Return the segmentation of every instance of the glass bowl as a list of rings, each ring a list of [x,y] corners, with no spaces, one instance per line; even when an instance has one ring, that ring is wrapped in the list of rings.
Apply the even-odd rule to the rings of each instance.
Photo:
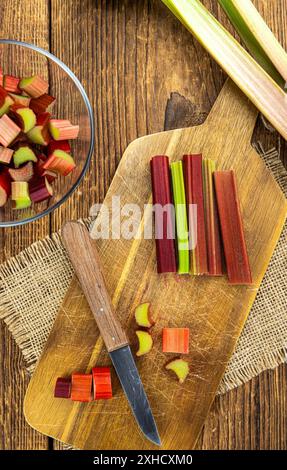
[[[12,209],[11,197],[0,210],[0,227],[5,227],[21,225],[38,219],[50,213],[61,205],[76,189],[87,170],[91,159],[94,145],[94,122],[92,109],[89,100],[83,87],[71,70],[62,62],[52,54],[34,45],[17,41],[0,39],[0,66],[5,74],[21,77],[27,77],[37,74],[49,82],[49,93],[56,98],[51,111],[52,117],[60,119],[69,119],[72,123],[80,125],[79,137],[71,142],[71,153],[75,159],[76,167],[67,177],[58,177],[52,184],[54,195],[48,200],[41,203],[33,204],[29,209],[19,210]]]

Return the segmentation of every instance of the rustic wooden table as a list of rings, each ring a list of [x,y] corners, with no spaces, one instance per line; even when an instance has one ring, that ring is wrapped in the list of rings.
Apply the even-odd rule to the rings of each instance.
[[[216,64],[183,27],[176,21],[159,0],[32,0],[9,0],[0,2],[0,37],[31,42],[49,50],[65,62],[76,74],[82,82],[94,107],[96,130],[95,152],[91,168],[77,192],[55,214],[22,228],[1,230],[2,260],[11,257],[35,241],[59,229],[64,221],[87,215],[92,204],[103,200],[120,158],[127,144],[139,136],[170,128],[197,124],[205,119],[226,77]],[[282,366],[273,371],[268,371],[244,385],[215,400],[198,444],[201,449],[287,449],[287,383],[286,366]],[[25,422],[23,414],[23,399],[29,379],[20,353],[6,327],[1,323],[0,328],[0,449],[63,449],[62,445],[32,430]],[[255,3],[283,45],[287,48],[287,0],[256,0]],[[261,141],[266,148],[277,147],[283,160],[287,163],[287,144],[275,133],[267,132],[259,121],[254,138]],[[204,0],[205,5],[232,30],[215,0]]]

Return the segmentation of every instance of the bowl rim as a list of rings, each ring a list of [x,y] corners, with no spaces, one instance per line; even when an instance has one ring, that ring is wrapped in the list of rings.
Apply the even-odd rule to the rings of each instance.
[[[72,194],[78,187],[87,171],[90,164],[94,148],[95,133],[94,126],[94,115],[93,110],[86,92],[80,81],[67,65],[50,52],[42,48],[31,43],[10,39],[0,39],[0,44],[17,45],[40,53],[50,59],[62,68],[76,85],[82,97],[88,112],[91,136],[90,134],[90,144],[87,156],[82,170],[77,180],[65,195],[56,203],[37,215],[21,220],[4,222],[0,221],[0,228],[21,226],[37,220],[51,213],[62,205]]]

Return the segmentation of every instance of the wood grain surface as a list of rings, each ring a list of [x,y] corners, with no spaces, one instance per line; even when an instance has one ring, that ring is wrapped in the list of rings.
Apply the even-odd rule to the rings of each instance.
[[[129,0],[12,0],[0,3],[0,37],[20,39],[35,43],[50,50],[67,63],[83,82],[95,109],[96,129],[96,150],[90,171],[79,189],[69,201],[51,216],[26,227],[1,231],[1,259],[6,259],[14,255],[34,241],[59,228],[65,220],[88,215],[92,203],[102,201],[124,150],[129,142],[139,136],[165,129],[189,126],[204,121],[225,79],[225,75],[191,36],[167,11],[158,0],[136,2]],[[221,397],[216,398],[197,446],[206,449],[287,449],[287,424],[286,393],[287,383],[286,366],[282,365],[274,371],[267,371],[243,386]],[[0,400],[0,448],[5,449],[42,449],[49,448],[62,449],[61,443],[49,441],[26,425],[22,411],[24,395],[28,382],[21,356],[5,326],[1,323]],[[287,33],[287,0],[258,0],[254,2],[285,48]],[[275,133],[267,132],[259,120],[253,139],[262,141],[266,149],[274,146],[279,150],[282,160],[287,161],[286,143]],[[232,28],[215,0],[204,0],[205,5],[233,32]]]
[[[126,330],[133,348],[137,347],[135,338],[134,309],[142,302],[151,302],[156,325],[153,330],[154,347],[149,355],[136,362],[156,419],[163,449],[189,449],[194,447],[228,362],[233,351],[281,232],[287,213],[287,203],[283,194],[262,160],[252,147],[250,142],[258,112],[231,81],[227,81],[204,124],[190,128],[172,130],[142,137],[132,142],[125,151],[104,201],[104,207],[97,219],[97,227],[104,232],[106,237],[95,240],[105,275],[107,288],[122,325]],[[232,286],[223,278],[217,278],[164,275],[157,275],[154,240],[144,237],[144,228],[152,214],[146,204],[151,203],[150,158],[154,155],[169,155],[172,162],[189,153],[200,153],[214,160],[219,170],[232,168],[236,174],[240,201],[253,281],[252,286]],[[24,405],[25,416],[31,427],[80,449],[155,449],[139,431],[118,382],[114,377],[114,399],[109,402],[97,402],[82,404],[53,398],[54,384],[58,376],[70,376],[74,370],[90,372],[91,366],[111,364],[86,298],[75,280],[67,294],[28,388]],[[178,327],[189,327],[191,332],[190,353],[189,357],[191,372],[183,386],[171,380],[163,367],[168,358],[162,354],[161,334],[163,326]],[[76,238],[67,224],[64,228],[65,240],[91,307],[98,307],[96,274],[98,270],[96,264],[88,275],[87,267],[91,253],[85,253],[85,247],[92,245],[81,235]],[[126,204],[136,204],[142,213],[134,237],[129,236],[130,225],[125,216],[121,215],[122,229],[120,240],[115,237],[111,220],[106,218],[106,208],[114,215],[114,196],[120,198],[121,209]],[[96,236],[97,229],[95,225],[92,234]]]

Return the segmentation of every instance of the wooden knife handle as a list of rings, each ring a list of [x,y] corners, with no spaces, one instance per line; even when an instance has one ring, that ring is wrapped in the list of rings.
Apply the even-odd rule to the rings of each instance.
[[[84,293],[87,299],[100,331],[102,337],[109,352],[127,345],[128,341],[125,333],[116,317],[113,305],[107,290],[104,278],[100,259],[96,247],[91,238],[87,229],[81,223],[75,222],[67,222],[62,229],[62,235],[64,243]]]

